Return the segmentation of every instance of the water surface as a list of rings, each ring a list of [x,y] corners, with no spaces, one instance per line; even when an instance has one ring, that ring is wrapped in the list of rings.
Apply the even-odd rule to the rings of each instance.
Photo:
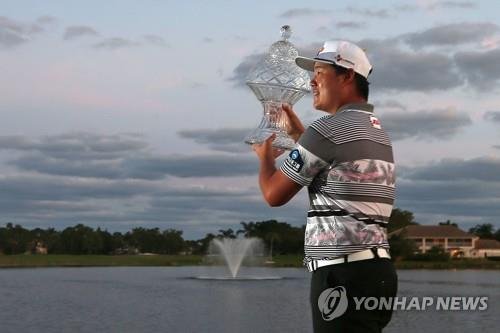
[[[244,274],[262,276],[280,276],[285,278],[278,280],[197,280],[192,277],[209,275],[222,276],[226,272],[202,267],[110,267],[106,268],[50,268],[28,269],[0,269],[0,332],[240,332],[312,332],[310,311],[308,299],[310,276],[304,269],[289,268],[269,269],[244,269]],[[384,332],[467,332],[479,330],[483,333],[500,331],[499,317],[500,293],[500,272],[475,270],[457,271],[399,270],[399,296],[489,296],[489,310],[480,312],[450,311],[396,311],[391,322]]]

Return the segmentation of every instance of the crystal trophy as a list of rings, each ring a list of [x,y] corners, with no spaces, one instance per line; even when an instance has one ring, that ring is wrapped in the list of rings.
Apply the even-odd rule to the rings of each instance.
[[[264,111],[263,117],[258,127],[249,134],[244,140],[248,144],[261,143],[274,133],[276,134],[276,138],[273,143],[274,147],[287,150],[291,150],[295,145],[294,141],[287,133],[287,119],[282,108],[282,103],[294,104],[305,94],[310,92],[310,77],[307,71],[303,70],[295,64],[295,59],[298,55],[298,51],[293,44],[288,41],[292,32],[290,26],[286,25],[281,28],[281,33],[282,39],[272,44],[262,60],[252,69],[247,77],[246,83],[254,93],[258,100],[262,103]]]

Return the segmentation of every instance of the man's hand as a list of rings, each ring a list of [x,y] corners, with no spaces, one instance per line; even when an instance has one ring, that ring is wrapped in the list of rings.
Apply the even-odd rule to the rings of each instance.
[[[260,160],[259,181],[259,185],[266,202],[271,206],[280,206],[286,203],[303,187],[294,182],[280,171],[276,169],[275,162],[276,157],[282,154],[284,151],[280,149],[273,148],[272,144],[277,135],[274,134],[260,144],[256,144],[252,145],[253,150],[255,151]]]
[[[272,134],[271,136],[262,143],[258,144],[253,144],[252,147],[255,152],[260,160],[263,161],[274,161],[279,156],[284,153],[284,149],[273,148],[272,144],[276,137],[276,134]]]
[[[289,104],[284,103],[283,105],[282,103],[282,108],[287,119],[287,132],[290,137],[292,137],[295,142],[299,141],[298,140],[305,130],[303,125],[302,123],[295,113],[292,108]]]

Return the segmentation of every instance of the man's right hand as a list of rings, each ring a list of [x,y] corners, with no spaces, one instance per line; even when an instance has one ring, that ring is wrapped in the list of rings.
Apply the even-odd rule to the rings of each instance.
[[[292,108],[290,104],[283,103],[282,108],[286,116],[287,120],[287,134],[291,137],[292,137],[295,142],[297,142],[302,134],[305,130],[303,125],[302,123],[295,113]]]

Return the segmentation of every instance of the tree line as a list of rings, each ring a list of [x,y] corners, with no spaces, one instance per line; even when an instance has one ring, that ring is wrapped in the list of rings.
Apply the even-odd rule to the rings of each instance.
[[[263,240],[268,250],[272,248],[273,255],[286,254],[303,254],[305,224],[299,227],[292,226],[288,223],[274,220],[267,220],[258,222],[241,222],[239,230],[227,229],[221,229],[216,233],[208,233],[203,238],[196,240],[184,240],[181,230],[137,227],[125,233],[96,229],[80,224],[58,231],[53,228],[44,229],[38,228],[28,230],[19,225],[8,223],[4,227],[0,227],[0,253],[5,254],[37,253],[60,254],[133,254],[144,253],[167,254],[206,254],[210,243],[215,238],[259,237]],[[392,213],[388,228],[389,233],[400,228],[413,224],[418,224],[415,220],[412,212],[395,208]],[[415,251],[412,243],[400,237],[391,237],[389,241],[391,245],[391,252],[404,257]],[[483,238],[500,239],[500,228],[496,231],[491,224],[479,224],[468,231]],[[440,224],[454,224],[449,221]]]

